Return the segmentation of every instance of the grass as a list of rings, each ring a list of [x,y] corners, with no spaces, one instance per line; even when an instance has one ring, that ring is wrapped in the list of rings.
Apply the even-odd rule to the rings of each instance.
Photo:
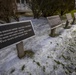
[[[39,62],[37,62],[35,63],[39,66],[41,66]]]
[[[60,45],[58,43],[55,44]]]
[[[37,65],[41,67],[40,63],[35,61],[34,59],[33,62],[35,62]]]
[[[72,27],[70,26],[66,26],[68,27],[64,27],[64,29],[70,29]]]
[[[62,62],[55,60],[54,60],[59,66],[61,64],[64,68],[64,64]]]
[[[74,13],[76,13],[76,10],[73,10],[69,12],[73,15],[71,16],[74,17]]]
[[[71,47],[69,47],[70,52],[74,53],[76,51]]]
[[[66,61],[66,58],[63,54],[62,56]]]
[[[54,60],[57,64],[61,64],[61,62],[56,60]]]
[[[45,73],[45,66],[43,66],[43,70]]]
[[[29,72],[26,72],[30,75],[33,75]]]
[[[10,73],[11,74],[16,70],[13,68]]]
[[[72,10],[69,12],[67,13],[71,13],[71,14],[74,19],[74,13],[76,13],[76,12],[75,8],[74,10]],[[66,14],[65,16],[66,13],[62,16],[61,17],[62,20],[66,20]]]
[[[71,60],[70,56],[66,56],[66,58],[63,54],[62,57],[66,60]]]
[[[47,56],[47,58],[50,58],[50,56]]]
[[[52,44],[52,42],[49,43]]]
[[[57,68],[57,66],[55,65],[53,67],[55,71]]]
[[[18,12],[17,14],[20,16],[31,17],[33,17],[33,13],[30,11],[28,12]]]
[[[25,68],[25,65],[24,64],[21,68],[22,72]]]
[[[47,56],[47,58],[53,58],[51,56]]]
[[[70,73],[66,70],[65,73],[68,74]]]
[[[60,35],[59,32],[58,34],[54,34],[54,35],[49,34],[49,36],[54,37],[56,37]]]
[[[65,20],[66,19],[66,15],[64,15],[60,17],[62,19],[60,20]]]
[[[25,50],[25,56],[32,58],[33,57],[35,53],[31,50],[27,50],[26,52]]]
[[[76,12],[75,8],[74,10],[72,10],[69,12],[67,13],[71,13],[71,14],[74,19],[74,13],[76,13]],[[64,15],[65,17],[65,14]]]

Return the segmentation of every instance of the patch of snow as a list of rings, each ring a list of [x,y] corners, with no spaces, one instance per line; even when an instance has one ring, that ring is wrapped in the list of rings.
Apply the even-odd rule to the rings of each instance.
[[[61,28],[61,27],[56,30],[56,32],[62,34],[56,37],[51,37],[49,36],[50,32],[50,27],[46,18],[34,19],[31,17],[21,17],[20,20],[32,20],[35,31],[35,33],[36,35],[32,37],[25,40],[23,40],[24,45],[24,49],[27,50],[31,50],[35,52],[34,57],[30,58],[29,57],[25,57],[21,59],[20,60],[17,56],[17,52],[15,44],[12,45],[7,47],[0,50],[0,75],[76,75],[76,26],[74,25],[69,29],[65,29]],[[24,69],[22,71],[22,66],[25,65]]]

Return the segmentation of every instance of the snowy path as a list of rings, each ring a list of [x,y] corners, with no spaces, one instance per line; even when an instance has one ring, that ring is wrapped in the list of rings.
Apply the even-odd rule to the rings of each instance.
[[[22,20],[27,20],[31,19],[33,23],[35,31],[35,33],[36,35],[32,37],[25,40],[24,41],[24,47],[26,51],[26,49],[34,51],[35,53],[33,58],[25,57],[23,59],[19,59],[17,56],[17,53],[15,44],[12,45],[0,50],[0,75],[76,75],[76,27],[75,25],[73,26],[69,29],[63,30],[65,29],[59,28],[57,32],[62,31],[61,35],[58,36],[53,38],[49,36],[50,30],[49,24],[48,23],[46,19],[45,18],[35,19],[31,18],[27,18],[23,17],[25,18],[19,18]],[[23,65],[24,67],[22,70]]]

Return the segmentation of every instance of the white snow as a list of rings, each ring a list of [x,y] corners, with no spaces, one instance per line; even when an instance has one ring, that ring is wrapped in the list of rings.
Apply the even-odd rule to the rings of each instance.
[[[46,18],[34,19],[31,17],[21,17],[20,20],[32,20],[35,33],[35,36],[29,38],[25,40],[23,40],[24,44],[25,51],[26,50],[31,50],[35,52],[34,57],[30,58],[31,57],[25,57],[21,59],[20,60],[17,56],[17,52],[15,44],[11,45],[0,50],[0,75],[76,75],[76,26],[74,25],[69,29],[63,29],[62,27],[58,28],[57,28],[56,32],[58,33],[58,32],[62,35],[60,35],[56,37],[51,37],[49,36],[50,32],[50,27],[48,22]],[[24,64],[25,66],[24,70],[21,69]]]

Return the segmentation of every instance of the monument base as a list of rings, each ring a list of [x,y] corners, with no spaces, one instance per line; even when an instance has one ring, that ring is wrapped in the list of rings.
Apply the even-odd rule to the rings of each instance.
[[[25,55],[24,48],[22,40],[20,43],[16,44],[16,46],[19,59],[20,58],[24,57]]]

